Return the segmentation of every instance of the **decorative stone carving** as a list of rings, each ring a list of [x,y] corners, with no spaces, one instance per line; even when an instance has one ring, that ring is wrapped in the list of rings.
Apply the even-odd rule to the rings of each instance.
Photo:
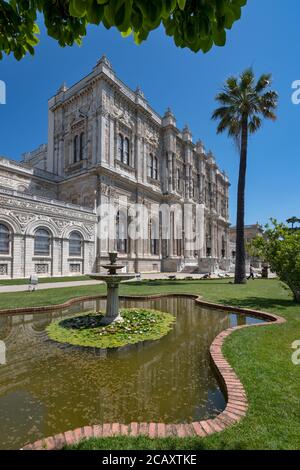
[[[0,276],[6,276],[8,273],[8,266],[7,262],[6,264],[1,263],[0,266]]]

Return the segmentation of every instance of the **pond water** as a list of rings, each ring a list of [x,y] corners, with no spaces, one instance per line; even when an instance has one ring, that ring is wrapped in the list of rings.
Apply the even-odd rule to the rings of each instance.
[[[68,309],[33,315],[0,315],[0,449],[15,449],[35,440],[82,426],[106,422],[117,422],[128,423],[132,421],[147,422],[151,421],[170,423],[187,422],[215,417],[225,408],[225,399],[212,370],[209,355],[209,346],[218,333],[233,325],[260,322],[257,319],[199,307],[192,298],[173,297],[150,301],[121,301],[121,307],[148,307],[172,313],[177,318],[172,331],[160,340],[133,346],[123,351],[103,351],[62,346],[48,340],[45,329],[52,320],[69,317],[79,312],[105,310],[105,300],[76,303]]]

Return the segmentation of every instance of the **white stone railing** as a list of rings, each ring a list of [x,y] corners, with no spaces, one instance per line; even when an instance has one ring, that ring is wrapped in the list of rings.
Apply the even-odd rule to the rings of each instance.
[[[94,208],[92,209],[70,203],[66,203],[62,201],[55,199],[47,198],[42,196],[38,196],[30,194],[25,194],[16,190],[12,189],[8,189],[0,186],[0,194],[9,196],[13,196],[24,199],[37,202],[45,203],[63,208],[65,208],[85,212],[91,214],[95,214]]]

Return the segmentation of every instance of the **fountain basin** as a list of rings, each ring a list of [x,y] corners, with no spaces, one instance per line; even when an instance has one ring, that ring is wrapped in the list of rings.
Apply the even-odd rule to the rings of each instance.
[[[110,282],[114,282],[118,284],[124,281],[130,280],[135,278],[137,276],[134,274],[126,274],[124,273],[112,275],[110,274],[92,273],[87,275],[92,279],[106,282],[106,283]]]
[[[116,271],[124,268],[124,265],[118,264],[116,262],[118,254],[117,252],[110,252],[109,254],[110,264],[104,265],[102,267],[108,270],[108,274],[97,273],[93,273],[89,274],[90,278],[95,280],[104,281],[107,285],[107,300],[106,315],[103,317],[102,322],[103,325],[107,325],[113,322],[122,322],[123,320],[120,314],[119,309],[119,285],[122,281],[126,281],[135,278],[135,274],[130,274],[124,273],[118,275]]]

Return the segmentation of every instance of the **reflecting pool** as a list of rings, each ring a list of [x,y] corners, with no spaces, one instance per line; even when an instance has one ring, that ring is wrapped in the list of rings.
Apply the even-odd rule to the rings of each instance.
[[[176,318],[172,331],[158,341],[148,342],[122,350],[97,350],[63,346],[48,340],[45,329],[52,320],[69,317],[79,312],[105,310],[105,300],[83,302],[75,304],[70,308],[41,314],[25,315],[0,315],[0,449],[18,448],[29,442],[81,426],[107,422],[155,421],[170,423],[187,422],[215,417],[225,408],[225,400],[211,367],[209,352],[210,345],[219,332],[231,326],[260,322],[258,319],[200,307],[191,299],[184,297],[172,297],[149,301],[121,301],[121,307],[148,307],[172,313]]]

